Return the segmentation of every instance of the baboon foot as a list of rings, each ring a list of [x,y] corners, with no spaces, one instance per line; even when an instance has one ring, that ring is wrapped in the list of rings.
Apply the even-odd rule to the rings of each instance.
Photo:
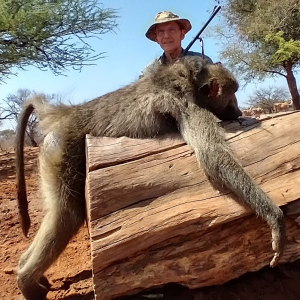
[[[38,284],[38,282],[27,284],[26,282],[26,284],[20,279],[18,279],[18,285],[22,293],[26,300],[44,300],[49,290],[50,284],[47,279],[47,278],[43,276]]]
[[[45,277],[44,275],[40,278],[39,283],[45,287],[49,290],[50,290],[51,285],[48,280],[47,277]]]

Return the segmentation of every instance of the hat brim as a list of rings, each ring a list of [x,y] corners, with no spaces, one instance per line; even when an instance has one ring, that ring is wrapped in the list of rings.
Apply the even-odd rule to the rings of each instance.
[[[174,21],[178,23],[181,29],[183,29],[187,32],[186,33],[191,30],[192,27],[190,21],[186,19],[182,19],[178,18],[179,19],[175,19],[164,21],[159,21],[151,25],[147,31],[145,35],[147,38],[153,41],[157,41],[156,40],[155,28],[157,24],[160,24]]]

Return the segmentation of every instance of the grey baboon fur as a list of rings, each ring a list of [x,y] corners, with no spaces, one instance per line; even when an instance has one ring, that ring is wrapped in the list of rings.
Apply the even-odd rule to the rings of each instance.
[[[17,150],[16,154],[19,207],[23,232],[26,236],[31,225],[28,213],[24,173],[23,151],[24,135],[28,118],[35,109],[46,138],[39,158],[41,183],[41,189],[45,200],[46,212],[40,228],[28,250],[21,256],[18,269],[18,285],[27,300],[41,300],[48,292],[49,284],[43,274],[57,258],[85,220],[85,135],[117,137],[146,138],[153,137],[179,129],[183,138],[194,150],[197,159],[209,178],[234,192],[248,206],[270,226],[272,234],[272,245],[275,253],[270,265],[276,265],[283,251],[285,239],[285,223],[282,211],[245,172],[233,155],[225,141],[223,129],[218,125],[216,115],[220,120],[237,119],[241,114],[234,94],[239,86],[230,72],[220,64],[207,64],[199,57],[183,57],[170,66],[157,66],[147,75],[125,87],[80,105],[68,106],[47,104],[43,96],[36,96],[26,102],[20,115],[17,133]]]

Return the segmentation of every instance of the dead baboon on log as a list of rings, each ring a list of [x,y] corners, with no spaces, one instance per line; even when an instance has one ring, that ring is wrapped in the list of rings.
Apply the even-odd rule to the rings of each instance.
[[[45,201],[46,213],[39,230],[29,248],[20,258],[18,269],[18,285],[27,300],[42,300],[48,291],[49,283],[43,275],[63,250],[71,238],[85,221],[85,178],[86,174],[85,149],[85,135],[117,137],[126,136],[132,138],[151,138],[178,129],[185,141],[194,149],[197,159],[209,178],[231,190],[268,223],[272,232],[272,245],[275,253],[270,265],[276,265],[283,251],[285,238],[285,223],[282,211],[245,172],[241,166],[235,159],[225,140],[223,129],[219,125],[215,116],[223,120],[238,118],[241,114],[234,94],[238,87],[237,80],[220,64],[207,64],[199,57],[183,57],[170,66],[157,66],[146,76],[140,78],[132,84],[83,104],[71,106],[47,104],[42,96],[37,96],[26,102],[19,119],[16,156],[17,170],[18,196],[22,228],[26,236],[31,225],[28,214],[24,173],[23,150],[24,133],[29,115],[35,110],[39,119],[39,124],[47,135],[39,159],[41,188]]]

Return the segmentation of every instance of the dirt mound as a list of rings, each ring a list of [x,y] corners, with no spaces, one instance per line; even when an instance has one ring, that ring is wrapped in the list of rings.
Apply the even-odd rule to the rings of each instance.
[[[32,224],[28,240],[23,236],[19,223],[17,211],[15,180],[14,151],[0,153],[0,250],[0,300],[21,300],[22,296],[16,284],[16,277],[14,273],[20,254],[27,248],[38,228],[43,215],[41,201],[38,191],[37,162],[38,148],[26,148],[25,154],[27,189],[30,213]],[[273,269],[266,267],[261,271],[246,275],[220,286],[209,287],[191,291],[183,287],[172,285],[142,293],[135,296],[125,297],[121,299],[148,299],[209,300],[235,300],[239,299],[248,300],[252,299],[275,300],[298,300],[300,293],[300,260],[290,264],[280,265]],[[46,275],[52,285],[51,290],[46,297],[50,300],[58,299],[71,300],[93,300],[93,289],[89,238],[87,229],[85,225],[72,240],[54,265],[47,271]]]

